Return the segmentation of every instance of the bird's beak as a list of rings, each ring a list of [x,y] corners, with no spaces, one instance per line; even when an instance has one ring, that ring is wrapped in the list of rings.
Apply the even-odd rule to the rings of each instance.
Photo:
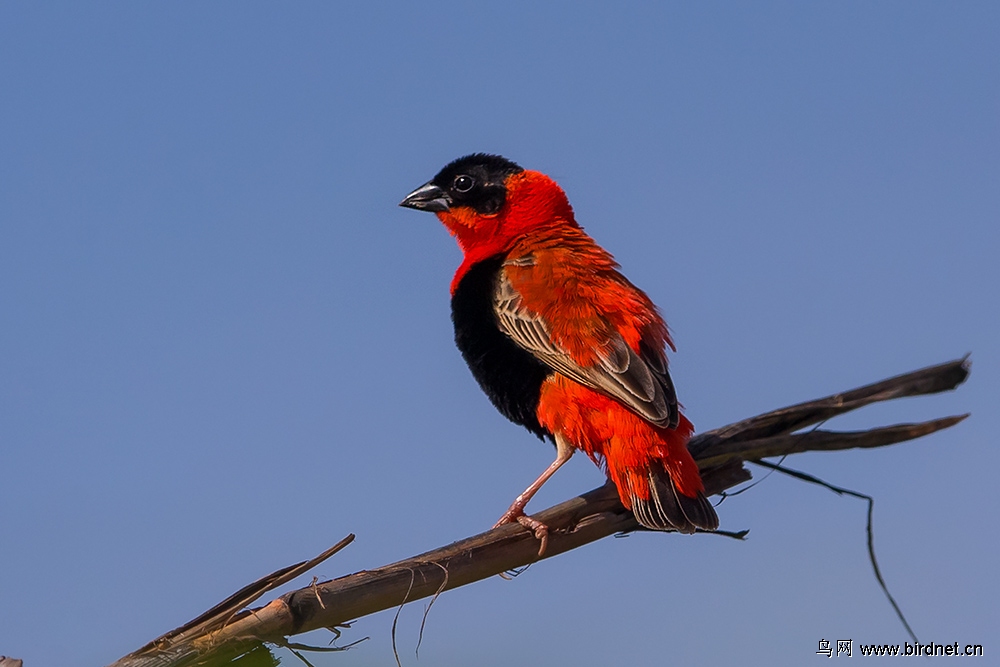
[[[442,212],[450,210],[452,201],[449,195],[439,187],[431,183],[426,183],[409,194],[400,202],[400,206],[405,207],[433,212]]]

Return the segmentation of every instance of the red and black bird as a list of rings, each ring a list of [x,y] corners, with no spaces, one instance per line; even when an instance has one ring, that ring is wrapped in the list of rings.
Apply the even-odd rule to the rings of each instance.
[[[400,206],[433,212],[456,238],[465,256],[451,284],[451,301],[456,343],[476,379],[497,409],[507,418],[556,444],[556,460],[516,500],[496,525],[518,520],[544,539],[546,526],[524,515],[524,507],[537,490],[578,449],[605,468],[623,503],[647,529],[687,532],[717,529],[718,517],[705,496],[699,469],[686,446],[694,427],[680,412],[664,349],[673,346],[665,322],[648,296],[624,277],[613,257],[580,228],[564,190],[552,179],[497,155],[473,154],[449,163],[430,181],[405,197]]]

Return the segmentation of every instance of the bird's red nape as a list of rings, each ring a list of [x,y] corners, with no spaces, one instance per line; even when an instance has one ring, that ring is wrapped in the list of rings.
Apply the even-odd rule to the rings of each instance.
[[[402,201],[404,206],[433,211],[457,239],[465,257],[451,285],[456,341],[475,377],[496,407],[507,417],[539,435],[550,436],[557,444],[557,459],[513,504],[500,522],[518,521],[535,531],[545,548],[546,527],[522,514],[533,493],[578,449],[605,467],[624,504],[646,528],[687,532],[717,529],[719,519],[705,497],[698,467],[686,448],[693,426],[679,411],[674,386],[667,370],[666,347],[674,348],[666,326],[652,300],[620,273],[613,257],[580,228],[564,191],[549,176],[524,169],[500,156],[477,154],[456,160]]]

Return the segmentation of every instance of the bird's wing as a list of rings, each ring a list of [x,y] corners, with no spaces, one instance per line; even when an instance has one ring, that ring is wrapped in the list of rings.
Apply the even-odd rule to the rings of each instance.
[[[500,269],[494,289],[494,308],[499,328],[517,344],[554,370],[582,384],[617,399],[636,413],[657,426],[675,428],[679,418],[676,394],[662,353],[649,347],[645,342],[641,343],[639,353],[632,350],[621,335],[616,333],[597,351],[597,363],[583,366],[575,361],[569,352],[554,342],[545,318],[525,306],[523,298],[507,276],[505,271]]]

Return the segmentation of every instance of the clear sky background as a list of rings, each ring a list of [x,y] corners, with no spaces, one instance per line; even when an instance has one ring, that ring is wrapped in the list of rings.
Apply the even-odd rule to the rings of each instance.
[[[449,160],[472,151],[497,152],[555,177],[567,190],[580,221],[662,308],[677,338],[672,371],[688,414],[701,430],[972,352],[972,378],[958,392],[869,409],[829,426],[855,428],[973,412],[961,426],[914,443],[873,451],[795,456],[787,464],[876,497],[876,547],[887,580],[922,641],[980,643],[998,653],[997,477],[1000,381],[1000,8],[990,2],[684,3],[4,3],[0,7],[0,653],[22,657],[28,667],[104,665],[196,615],[266,572],[315,555],[351,531],[358,541],[315,572],[325,579],[391,562],[487,529],[552,457],[552,450],[497,414],[475,384],[453,344],[447,287],[460,253],[434,217],[395,206]],[[872,577],[864,545],[865,503],[773,474],[762,485],[719,506],[723,528],[751,530],[748,541],[652,534],[603,541],[534,566],[512,583],[496,578],[443,595],[430,613],[419,661],[413,656],[423,603],[410,604],[400,616],[398,640],[404,665],[803,665],[815,660],[818,639],[902,643],[907,637]],[[390,612],[362,619],[343,639],[372,638],[348,653],[311,657],[316,666],[391,665]],[[582,456],[565,467],[529,507],[539,509],[601,484],[603,475]]]

